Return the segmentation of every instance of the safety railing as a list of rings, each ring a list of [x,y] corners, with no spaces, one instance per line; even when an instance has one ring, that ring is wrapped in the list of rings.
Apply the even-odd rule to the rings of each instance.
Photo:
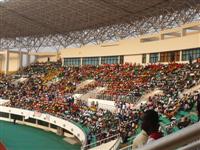
[[[118,149],[121,142],[122,142],[122,138],[120,137],[118,137],[116,142],[115,143],[109,150],[117,150]]]
[[[140,150],[172,150],[176,149],[183,150],[195,150],[200,149],[200,140],[199,142],[200,136],[200,122],[197,123],[192,125],[176,132],[166,136],[162,138],[144,146],[139,149]],[[121,150],[132,150],[132,145],[130,145],[120,149]]]
[[[106,143],[116,139],[120,137],[120,134],[116,134],[116,135],[111,136],[98,141],[96,141],[96,142],[85,145],[83,145],[81,149],[84,150],[86,150],[100,145],[104,143]]]
[[[199,150],[200,148],[200,139],[187,145],[176,150]]]
[[[126,146],[120,149],[121,150],[132,150],[132,145],[127,145],[129,146]]]

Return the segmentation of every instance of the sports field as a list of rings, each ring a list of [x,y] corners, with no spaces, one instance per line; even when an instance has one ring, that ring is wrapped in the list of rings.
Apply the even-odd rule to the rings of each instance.
[[[72,145],[65,142],[62,137],[58,136],[55,134],[51,132],[47,132],[42,130],[27,126],[23,125],[15,125],[11,123],[2,121],[0,121],[0,139],[2,143],[6,146],[7,150],[80,150],[80,145]]]

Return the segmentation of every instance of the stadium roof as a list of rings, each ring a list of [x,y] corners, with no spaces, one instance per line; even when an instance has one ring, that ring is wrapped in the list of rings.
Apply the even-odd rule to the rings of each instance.
[[[23,41],[28,46],[27,40],[32,45],[38,41],[42,42],[47,41],[46,38],[51,36],[51,40],[45,45],[52,45],[48,43],[59,43],[64,47],[74,43],[86,44],[92,42],[96,43],[108,40],[123,38],[131,36],[135,36],[147,33],[156,32],[166,28],[170,28],[199,19],[200,7],[200,0],[0,0],[0,45],[1,45],[0,49],[5,46],[5,41],[17,38],[17,41]],[[54,42],[51,42],[53,38]],[[6,45],[8,47],[8,41]]]

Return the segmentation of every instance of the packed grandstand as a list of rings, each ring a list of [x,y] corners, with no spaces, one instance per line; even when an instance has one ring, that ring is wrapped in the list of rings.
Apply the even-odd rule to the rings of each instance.
[[[152,109],[156,110],[159,114],[160,126],[160,130],[164,136],[177,131],[194,123],[199,120],[197,112],[197,103],[200,98],[200,91],[189,90],[200,84],[200,63],[184,64],[171,63],[167,65],[157,64],[150,64],[145,66],[133,64],[105,64],[98,66],[89,65],[78,67],[66,67],[62,66],[60,61],[56,62],[34,63],[20,71],[7,76],[1,75],[0,84],[0,97],[3,99],[8,99],[11,101],[3,105],[5,106],[12,107],[45,113],[71,121],[80,125],[84,129],[87,136],[87,144],[91,144],[114,135],[120,134],[124,145],[132,143],[135,136],[141,132],[141,127],[142,117],[145,111]],[[115,101],[116,110],[112,111],[104,109],[98,107],[98,103],[94,103],[88,107],[87,102],[72,96],[78,93],[86,93],[98,87],[104,87],[104,90],[98,93],[96,97],[110,97],[110,100]],[[141,102],[141,97],[155,90],[158,89],[163,93],[154,94],[147,98],[147,102]],[[77,87],[83,82],[91,79],[95,81],[88,84],[77,90]],[[14,82],[22,77],[27,78],[24,82]]]
[[[133,150],[137,149],[146,150],[197,150],[200,146],[200,46],[200,0],[194,0],[91,0],[0,0],[0,150],[29,150],[33,149],[42,150],[62,150],[66,149],[73,150]]]

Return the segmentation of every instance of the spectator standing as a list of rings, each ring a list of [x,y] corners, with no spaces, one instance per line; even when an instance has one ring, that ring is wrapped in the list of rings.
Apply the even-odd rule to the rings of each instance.
[[[146,143],[150,143],[150,142],[158,139],[162,137],[162,133],[161,133],[158,131],[159,127],[159,117],[157,112],[153,110],[147,110],[144,114],[142,122],[142,130],[140,134],[134,139],[133,144],[133,150],[142,146],[146,144]]]
[[[198,121],[200,121],[200,94],[198,94],[197,103],[197,109],[198,117]]]

